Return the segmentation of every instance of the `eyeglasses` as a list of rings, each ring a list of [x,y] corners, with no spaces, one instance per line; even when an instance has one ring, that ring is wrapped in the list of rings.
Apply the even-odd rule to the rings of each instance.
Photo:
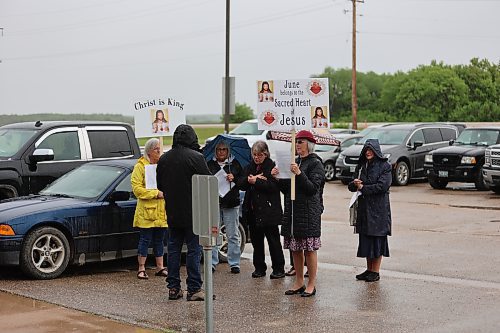
[[[306,140],[297,140],[296,142],[297,144],[301,144],[306,142]]]
[[[159,152],[161,151],[160,148],[161,147],[157,147],[153,149],[154,151]]]
[[[226,151],[229,149],[227,148],[216,148],[217,151]]]
[[[265,154],[261,153],[255,153],[251,155],[255,158],[261,158],[266,156]]]

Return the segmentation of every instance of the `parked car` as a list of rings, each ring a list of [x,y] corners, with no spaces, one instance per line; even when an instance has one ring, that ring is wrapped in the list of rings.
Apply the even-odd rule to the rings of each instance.
[[[116,159],[139,158],[141,154],[132,128],[129,124],[113,122],[77,121],[42,121],[11,124],[0,127],[0,200],[3,199],[36,193],[60,176],[77,167],[90,161],[109,159]]]
[[[112,160],[87,163],[59,178],[38,194],[4,200],[0,202],[0,265],[18,265],[25,274],[36,279],[52,279],[62,274],[69,264],[84,264],[88,262],[104,261],[137,256],[137,248],[139,231],[133,228],[133,219],[137,201],[132,192],[130,177],[136,160]],[[242,242],[242,252],[246,242]]]
[[[421,178],[426,176],[423,169],[425,155],[432,150],[448,145],[449,140],[454,140],[458,134],[458,129],[452,125],[423,123],[411,123],[407,124],[391,124],[382,126],[374,129],[362,138],[359,142],[342,152],[339,156],[336,163],[337,173],[337,178],[341,179],[342,183],[346,184],[353,179],[353,174],[359,159],[362,148],[367,139],[378,139],[380,143],[382,151],[384,155],[392,166],[393,172],[393,184],[401,186],[407,185],[410,179],[415,178]]]
[[[327,181],[331,181],[336,179],[336,173],[335,164],[338,157],[341,151],[343,151],[361,139],[364,136],[357,134],[341,137],[335,137],[342,142],[340,146],[320,145],[317,144],[315,147],[315,152],[323,161],[325,172],[325,177]]]
[[[483,167],[483,176],[484,180],[491,190],[500,195],[500,144],[488,147],[485,151],[485,161]]]
[[[349,134],[349,135],[353,134],[357,134],[360,132],[359,130],[351,129],[335,128],[329,129],[329,131],[332,134]]]
[[[429,183],[432,188],[439,189],[445,188],[449,182],[453,181],[469,183],[474,183],[477,190],[488,190],[489,187],[483,175],[482,169],[485,162],[485,152],[487,147],[495,144],[500,143],[500,127],[483,127],[481,128],[466,128],[455,141],[450,141],[450,146],[437,149],[426,155],[424,167]]]

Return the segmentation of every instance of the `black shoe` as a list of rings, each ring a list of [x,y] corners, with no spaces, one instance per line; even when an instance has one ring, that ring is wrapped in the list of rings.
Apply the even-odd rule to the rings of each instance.
[[[258,271],[254,271],[252,274],[252,278],[257,278],[264,277],[266,274],[266,272]]]
[[[368,282],[374,282],[380,280],[380,276],[379,273],[375,272],[371,272],[366,276],[365,281]]]
[[[294,290],[293,289],[287,290],[285,291],[285,295],[290,295],[301,294],[305,291],[306,287],[304,286],[303,286],[299,288]]]
[[[356,275],[356,279],[359,280],[366,280],[367,275],[372,272],[368,270],[365,270],[363,273]]]
[[[233,268],[232,266],[230,270],[232,274],[239,274],[240,272],[240,268],[235,266]]]
[[[316,289],[315,287],[311,293],[309,293],[304,291],[303,293],[302,291],[301,297],[310,297],[315,295],[316,293]]]
[[[285,276],[285,272],[279,271],[281,272],[274,272],[274,270],[270,276],[270,279],[277,279],[284,278]]]

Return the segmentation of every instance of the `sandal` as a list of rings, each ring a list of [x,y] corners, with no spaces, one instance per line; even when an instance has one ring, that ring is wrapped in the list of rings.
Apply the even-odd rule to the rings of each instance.
[[[137,276],[138,279],[147,279],[149,278],[148,275],[147,275],[145,270],[140,270],[142,271],[138,271]]]
[[[168,277],[168,273],[167,268],[163,268],[154,274],[156,275],[154,276]]]
[[[296,275],[296,271],[295,271],[294,267],[292,267],[284,274],[287,276],[294,276]]]

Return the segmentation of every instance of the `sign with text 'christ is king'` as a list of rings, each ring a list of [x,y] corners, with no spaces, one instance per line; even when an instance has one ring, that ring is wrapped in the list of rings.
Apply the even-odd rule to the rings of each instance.
[[[309,78],[311,79],[257,81],[257,104],[258,126],[259,130],[277,130],[284,131],[317,128],[330,128],[329,117],[330,113],[329,106],[329,99],[328,78]]]
[[[184,109],[184,103],[172,98],[155,98],[151,99],[141,99],[134,102],[133,106],[134,112],[135,132],[136,138],[145,137],[153,137],[172,136],[177,126],[186,123],[186,117]]]

